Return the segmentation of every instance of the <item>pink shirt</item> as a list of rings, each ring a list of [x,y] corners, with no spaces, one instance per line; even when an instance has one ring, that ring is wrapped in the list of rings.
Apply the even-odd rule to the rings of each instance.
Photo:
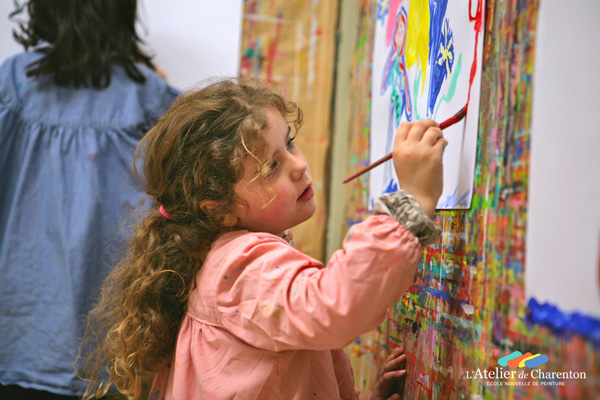
[[[149,400],[244,399],[357,399],[350,361],[342,348],[361,334],[377,327],[384,319],[388,307],[401,297],[413,281],[422,251],[418,239],[388,215],[375,215],[354,226],[345,239],[343,248],[335,253],[327,266],[295,249],[282,239],[271,234],[240,231],[227,233],[216,240],[197,278],[197,288],[191,293],[187,313],[182,322],[172,360],[155,378]]]

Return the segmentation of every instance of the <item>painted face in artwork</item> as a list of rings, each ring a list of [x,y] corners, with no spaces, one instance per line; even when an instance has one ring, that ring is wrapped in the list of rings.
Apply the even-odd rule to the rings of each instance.
[[[406,19],[404,15],[405,14],[401,14],[398,19],[398,23],[396,28],[396,32],[394,38],[394,44],[397,50],[397,55],[402,55],[404,52],[406,32]]]

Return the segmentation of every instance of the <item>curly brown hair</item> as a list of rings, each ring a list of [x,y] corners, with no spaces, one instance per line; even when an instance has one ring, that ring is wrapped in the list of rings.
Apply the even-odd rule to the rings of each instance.
[[[102,397],[112,384],[130,399],[138,399],[144,383],[163,366],[174,347],[180,322],[184,314],[188,297],[212,243],[220,234],[237,228],[225,226],[224,216],[232,212],[236,199],[233,186],[244,175],[243,164],[246,156],[261,156],[266,146],[262,134],[269,127],[265,109],[273,106],[298,129],[302,121],[302,113],[297,104],[288,101],[271,89],[253,82],[238,80],[223,80],[211,84],[199,90],[180,95],[173,105],[140,142],[134,158],[143,160],[143,176],[148,194],[172,216],[172,220],[165,218],[156,207],[147,213],[134,230],[126,256],[105,281],[100,301],[89,316],[86,338],[80,351],[81,356],[91,348],[91,355],[86,357],[80,373],[91,381],[84,398]],[[207,213],[202,210],[201,203],[207,200],[216,205]]]

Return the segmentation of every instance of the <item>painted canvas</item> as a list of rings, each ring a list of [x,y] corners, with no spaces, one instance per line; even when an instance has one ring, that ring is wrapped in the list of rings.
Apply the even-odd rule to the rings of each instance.
[[[444,190],[438,204],[439,209],[469,208],[471,202],[476,151],[481,73],[482,36],[484,0],[466,0],[454,1],[450,6],[448,0],[379,0],[377,5],[371,93],[372,98],[370,148],[371,163],[391,152],[395,133],[401,122],[431,119],[441,122],[449,118],[468,105],[468,111],[465,120],[446,129],[443,133],[449,142],[444,154]],[[399,189],[392,162],[387,163],[371,171],[369,185],[370,203],[380,194]]]
[[[469,210],[441,210],[434,217],[443,232],[439,241],[426,249],[413,286],[389,311],[384,322],[375,330],[361,336],[346,348],[354,368],[356,385],[363,391],[372,390],[380,376],[385,359],[394,348],[401,346],[406,350],[408,374],[398,388],[404,399],[513,399],[517,400],[600,399],[600,334],[588,335],[591,327],[584,323],[574,330],[541,305],[532,307],[525,294],[525,262],[528,216],[531,122],[538,1],[487,0],[483,11],[486,15],[481,89],[480,118],[472,205]],[[369,124],[363,124],[371,113],[364,82],[372,73],[368,47],[375,42],[369,30],[376,21],[377,3],[370,0],[361,0],[358,15],[360,29],[355,46],[356,62],[349,101],[357,115],[352,117],[364,131]],[[366,198],[362,177],[349,184],[346,224],[350,227],[364,212],[360,200]],[[354,129],[353,148],[348,164],[353,170],[365,165],[365,140]],[[537,367],[512,367],[506,359],[518,353],[538,355]],[[482,377],[479,372],[501,369],[516,378]],[[551,221],[554,217],[551,211],[544,214]]]

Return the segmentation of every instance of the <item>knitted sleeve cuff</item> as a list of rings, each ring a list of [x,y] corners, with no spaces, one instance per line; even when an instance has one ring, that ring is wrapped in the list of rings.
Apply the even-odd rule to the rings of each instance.
[[[403,189],[393,193],[387,193],[383,194],[376,199],[374,205],[374,214],[388,214],[401,224],[419,240],[422,246],[426,246],[435,243],[441,234],[441,228],[431,220],[427,214],[422,209],[414,197]]]

